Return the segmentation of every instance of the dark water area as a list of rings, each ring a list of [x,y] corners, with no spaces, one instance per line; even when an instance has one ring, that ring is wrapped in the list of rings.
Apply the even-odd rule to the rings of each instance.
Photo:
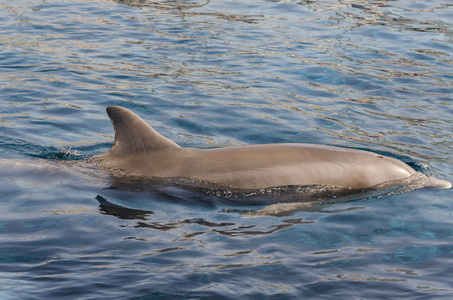
[[[137,113],[159,132],[184,147],[206,148],[268,143],[314,143],[372,150],[399,158],[441,179],[453,180],[453,6],[448,0],[422,1],[254,1],[96,1],[84,0],[62,1],[17,0],[0,2],[0,299],[348,299],[450,299],[453,295],[452,273],[453,257],[452,190],[417,190],[406,193],[363,198],[353,201],[296,207],[283,214],[252,214],[267,207],[228,202],[220,197],[165,185],[146,190],[111,187],[94,168],[77,177],[76,170],[60,166],[68,160],[81,160],[109,150],[113,142],[113,130],[104,108],[118,104]]]

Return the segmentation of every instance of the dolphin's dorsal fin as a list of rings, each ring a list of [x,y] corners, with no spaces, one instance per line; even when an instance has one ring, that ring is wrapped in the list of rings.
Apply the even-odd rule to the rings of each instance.
[[[114,128],[115,134],[115,140],[110,152],[113,155],[119,155],[143,153],[170,149],[173,148],[180,148],[177,144],[161,135],[156,131],[141,118],[129,110],[125,108],[117,106],[111,106],[106,109],[107,113],[110,118]]]

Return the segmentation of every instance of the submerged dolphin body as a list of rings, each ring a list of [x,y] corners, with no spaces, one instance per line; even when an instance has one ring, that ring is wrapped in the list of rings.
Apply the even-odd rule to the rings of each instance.
[[[194,187],[225,190],[236,192],[253,191],[271,188],[302,186],[330,187],[341,190],[365,190],[417,181],[416,187],[450,188],[452,183],[425,175],[416,171],[402,161],[367,151],[312,144],[269,144],[207,149],[198,149],[181,147],[158,133],[137,115],[127,109],[116,106],[111,106],[106,109],[115,130],[115,141],[110,151],[90,158],[96,163],[102,166],[115,178],[125,178],[141,181],[151,181],[176,183]]]

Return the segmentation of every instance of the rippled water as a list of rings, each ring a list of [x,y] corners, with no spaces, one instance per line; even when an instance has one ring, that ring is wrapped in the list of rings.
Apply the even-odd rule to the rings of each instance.
[[[336,0],[314,1],[101,1],[58,1],[18,0],[0,2],[0,158],[0,196],[0,298],[5,299],[222,299],[300,299],[307,296],[318,299],[452,298],[453,288],[450,277],[453,261],[452,190],[420,190],[398,195],[303,208],[280,215],[254,216],[246,212],[263,208],[226,204],[217,198],[166,186],[149,192],[110,188],[93,176],[76,180],[71,173],[37,175],[32,167],[42,159],[58,166],[58,159],[81,159],[107,151],[113,143],[113,132],[104,107],[117,104],[134,110],[157,130],[182,146],[203,148],[258,143],[292,142],[315,143],[371,149],[425,165],[439,178],[451,180],[453,173],[453,43],[453,6],[448,0],[422,1],[340,1]],[[12,170],[5,161],[27,161],[25,167]]]

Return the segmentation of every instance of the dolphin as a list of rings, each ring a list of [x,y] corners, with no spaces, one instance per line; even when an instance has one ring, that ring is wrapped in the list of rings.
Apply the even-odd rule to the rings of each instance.
[[[326,187],[335,190],[347,190],[354,191],[372,189],[396,185],[413,184],[416,180],[415,188],[433,187],[443,189],[452,188],[452,183],[418,172],[400,160],[368,151],[315,144],[294,143],[249,145],[220,148],[202,149],[181,147],[157,132],[141,118],[126,108],[111,105],[106,110],[111,120],[115,133],[114,144],[108,152],[92,157],[90,161],[104,168],[114,178],[133,180],[144,182],[161,182],[181,184],[185,186],[243,192],[284,187]]]

